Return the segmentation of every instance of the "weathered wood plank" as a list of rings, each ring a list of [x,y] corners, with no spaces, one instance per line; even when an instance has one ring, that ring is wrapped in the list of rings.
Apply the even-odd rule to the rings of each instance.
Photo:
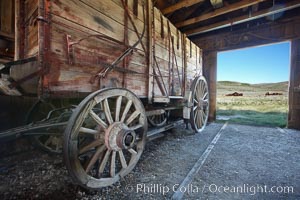
[[[1,0],[0,3],[1,4],[0,7],[1,10],[0,15],[1,21],[0,26],[1,24],[1,28],[0,30],[3,32],[8,33],[10,34],[14,32],[13,27],[14,19],[13,21],[14,16],[13,7],[13,1],[11,1]]]
[[[125,22],[126,15],[121,0],[56,0],[50,2],[50,34],[44,37],[49,37],[50,45],[49,57],[47,61],[50,72],[43,77],[44,87],[49,88],[51,94],[68,92],[73,93],[88,93],[104,87],[120,87],[124,86],[138,95],[148,97],[150,101],[154,90],[154,96],[163,96],[162,85],[166,88],[168,95],[182,96],[185,80],[193,77],[202,70],[201,50],[181,33],[152,5],[152,1],[148,1],[145,7],[146,21],[144,23],[142,1],[128,0],[128,6],[131,16],[140,36],[146,23],[146,33],[142,39],[143,45],[139,44],[133,52],[128,55],[126,62],[121,62],[118,67],[137,72],[132,74],[129,70],[126,76],[118,70],[113,70],[108,73],[105,78],[96,78],[92,81],[93,77],[109,64],[115,61],[127,48],[122,42],[127,41],[129,45],[133,45],[139,40],[135,29],[128,18]],[[25,7],[25,56],[37,55],[38,48],[44,40],[38,40],[39,21],[37,24],[34,20],[37,16],[37,4],[37,0],[25,0]],[[99,39],[95,37],[86,38],[92,35],[104,35],[106,38]],[[68,51],[67,35],[70,35],[69,44],[80,41],[80,43],[70,45]],[[107,39],[108,36],[119,42]]]

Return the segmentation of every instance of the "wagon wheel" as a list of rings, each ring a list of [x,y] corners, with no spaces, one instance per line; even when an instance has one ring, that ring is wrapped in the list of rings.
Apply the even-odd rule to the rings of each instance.
[[[194,78],[191,89],[192,89],[192,101],[191,118],[190,120],[192,128],[197,132],[201,132],[205,127],[208,119],[209,109],[209,94],[208,87],[206,79],[202,76],[201,76]]]
[[[125,89],[105,89],[92,93],[79,104],[68,123],[64,137],[64,157],[68,171],[73,179],[82,186],[88,188],[97,188],[109,186],[113,184],[126,175],[132,170],[137,163],[143,151],[146,140],[147,124],[147,119],[143,105],[139,99],[131,92]]]
[[[169,117],[169,111],[165,111],[164,109],[164,112],[158,115],[154,115],[148,116],[148,121],[152,126],[156,127],[160,127],[165,125],[166,124]]]
[[[32,144],[40,149],[49,153],[58,154],[62,153],[62,139],[63,133],[59,134],[58,132],[58,135],[38,135],[30,137]],[[50,111],[58,108],[51,102],[44,101],[42,100],[38,100],[32,107],[26,117],[26,123],[33,123],[38,122],[45,119]]]

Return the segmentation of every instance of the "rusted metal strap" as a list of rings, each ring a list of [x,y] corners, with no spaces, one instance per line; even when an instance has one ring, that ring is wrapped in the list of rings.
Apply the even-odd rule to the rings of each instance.
[[[19,80],[14,82],[9,85],[9,89],[10,87],[11,89],[16,87],[29,80],[37,76],[42,75],[45,73],[45,69],[41,69],[28,75],[24,77]]]
[[[104,68],[101,68],[97,73],[97,74],[91,77],[90,82],[91,84],[95,83],[96,80],[101,77],[102,78],[103,78],[102,74],[107,73],[106,71],[107,69],[111,69],[112,71],[112,69],[117,71],[123,73],[133,74],[146,76],[145,73],[143,73],[137,72],[132,70],[117,66],[112,66],[111,64],[102,62],[100,63],[103,67],[104,65]]]
[[[91,78],[91,82],[96,80],[95,79],[98,77],[104,78],[107,74],[108,73],[117,67],[117,65],[123,61],[126,57],[130,55],[137,46],[139,44],[141,44],[145,52],[146,52],[146,50],[142,42],[142,37],[143,39],[146,30],[146,26],[144,22],[144,24],[143,31],[141,35],[140,36],[135,25],[132,19],[128,10],[128,8],[124,0],[122,0],[123,5],[128,17],[132,24],[135,30],[136,34],[138,38],[138,41],[137,41],[131,46],[127,49],[116,59],[115,59],[113,63],[109,65],[105,68],[100,70],[100,72],[95,75]],[[145,22],[146,19],[144,9],[144,5],[143,7],[143,16]],[[126,68],[125,70],[127,71]]]
[[[124,1],[125,0],[122,0],[123,6],[126,13],[132,25],[137,36],[139,40],[138,41],[138,45],[139,43],[141,44],[144,51],[145,52],[147,52],[145,46],[142,41],[143,36],[144,38],[145,29],[146,29],[145,25],[146,23],[144,23],[144,24],[143,31],[141,35],[139,35],[139,33],[135,24],[129,12],[129,11],[128,7]],[[146,19],[144,9],[144,5],[143,8],[143,18],[144,22],[146,21]]]
[[[162,84],[161,86],[161,84],[156,73],[155,68],[153,68],[154,75],[158,85],[161,91],[164,96],[168,96],[168,92],[165,85],[162,75],[162,74],[157,61],[155,55],[154,57],[155,65],[157,68],[159,73],[159,77],[161,78],[163,86]]]
[[[138,16],[138,0],[134,0],[133,3],[133,12],[135,16]]]

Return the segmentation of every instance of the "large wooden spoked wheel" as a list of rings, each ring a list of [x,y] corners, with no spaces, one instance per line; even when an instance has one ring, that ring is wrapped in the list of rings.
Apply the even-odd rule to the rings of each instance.
[[[208,87],[206,79],[202,76],[201,76],[194,78],[191,89],[192,89],[192,100],[191,117],[190,121],[192,127],[195,132],[201,132],[205,127],[207,123],[209,111],[209,94]]]
[[[139,98],[129,91],[125,89],[112,88],[98,91],[91,94],[80,103],[71,117],[66,128],[64,138],[64,157],[68,171],[73,179],[79,184],[84,187],[91,189],[109,186],[113,184],[132,171],[139,159],[145,146],[147,129],[147,119],[143,105]]]

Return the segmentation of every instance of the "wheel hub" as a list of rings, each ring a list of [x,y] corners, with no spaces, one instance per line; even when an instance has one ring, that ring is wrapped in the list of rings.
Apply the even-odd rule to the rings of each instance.
[[[136,140],[136,135],[134,131],[129,129],[124,123],[118,122],[114,122],[116,123],[111,124],[109,128],[106,130],[105,135],[105,145],[106,145],[108,149],[115,151],[119,151],[123,149],[128,149],[132,148]]]
[[[208,106],[208,103],[206,101],[202,100],[200,100],[197,104],[197,108],[201,110],[205,109],[203,108],[206,107]]]

